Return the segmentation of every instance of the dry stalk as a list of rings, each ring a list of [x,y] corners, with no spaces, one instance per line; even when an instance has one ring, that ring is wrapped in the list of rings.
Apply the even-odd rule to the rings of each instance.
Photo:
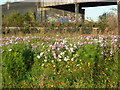
[[[46,74],[46,68],[43,73],[40,77],[39,79],[40,83],[39,82],[40,88],[44,88],[44,82]]]

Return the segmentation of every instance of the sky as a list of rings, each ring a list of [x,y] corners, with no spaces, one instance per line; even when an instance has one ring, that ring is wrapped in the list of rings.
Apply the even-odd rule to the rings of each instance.
[[[92,20],[97,21],[99,16],[106,12],[111,12],[112,10],[110,9],[115,8],[117,9],[117,5],[111,5],[109,6],[104,6],[94,7],[84,8],[85,10],[85,18],[86,20],[89,16]],[[115,13],[116,13],[116,12],[115,11]]]
[[[97,21],[99,16],[106,12],[110,12],[111,10],[111,8],[116,8],[117,10],[117,5],[112,5],[108,6],[104,6],[94,7],[82,8],[85,9],[85,19],[96,21]],[[12,2],[16,0],[0,0],[0,5],[3,4],[7,1],[11,1]],[[15,1],[19,1],[21,0],[17,0]]]

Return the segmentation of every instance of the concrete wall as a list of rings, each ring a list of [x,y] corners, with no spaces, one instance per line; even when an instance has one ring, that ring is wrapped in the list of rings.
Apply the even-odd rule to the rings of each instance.
[[[48,22],[50,18],[56,19],[54,20],[58,22],[58,21],[64,22],[68,22],[66,21],[68,18],[71,23],[74,22],[75,22],[76,18],[75,17],[75,12],[73,12],[65,10],[53,8],[47,7],[49,8],[39,8],[38,12],[37,13],[37,20],[43,22]],[[81,24],[84,20],[84,16],[85,10],[84,9],[80,9],[79,13],[77,14],[78,16],[78,20]],[[61,20],[62,18],[62,21]]]
[[[15,2],[17,3],[13,3],[9,4],[9,9],[8,9],[6,4],[4,5],[2,5],[2,14],[6,16],[7,15],[8,15],[13,12],[19,12],[24,14],[28,12],[29,11],[35,12],[36,14],[37,6],[36,8],[36,3],[34,2]]]
[[[74,19],[75,13],[74,14],[75,10],[75,6],[73,5],[74,6],[68,5],[66,6],[65,4],[65,6],[51,7],[39,8],[41,7],[37,8],[37,3],[33,2],[15,2],[17,3],[13,3],[9,4],[9,8],[8,9],[7,4],[3,5],[2,6],[2,15],[5,16],[6,16],[14,12],[19,12],[24,14],[28,12],[29,11],[30,11],[34,12],[36,16],[36,19],[39,23],[39,21],[43,22],[47,22],[48,18],[53,16],[54,17],[56,18],[56,15],[63,16],[67,16],[67,14],[71,15]],[[79,14],[79,17],[81,17],[81,14]],[[83,11],[79,11],[80,13]]]

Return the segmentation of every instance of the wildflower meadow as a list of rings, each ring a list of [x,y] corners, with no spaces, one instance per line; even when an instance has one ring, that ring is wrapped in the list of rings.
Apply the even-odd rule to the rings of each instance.
[[[5,88],[114,88],[118,87],[119,80],[118,79],[118,52],[120,47],[120,43],[118,40],[120,37],[117,35],[82,35],[71,37],[62,37],[64,36],[57,34],[59,35],[51,36],[37,36],[33,35],[19,36],[4,37],[1,39],[2,43],[0,46],[2,49],[1,48],[2,60],[2,87]]]

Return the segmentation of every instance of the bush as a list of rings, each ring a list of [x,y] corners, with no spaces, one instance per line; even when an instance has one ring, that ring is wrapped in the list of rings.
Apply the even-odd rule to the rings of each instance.
[[[32,67],[33,62],[34,64],[33,56],[33,52],[31,51],[31,47],[20,44],[21,45],[12,45],[8,48],[5,48],[5,53],[3,55],[3,60],[2,58],[3,64],[2,63],[3,67],[2,69],[3,73],[3,81],[8,82],[6,83],[10,83],[9,80],[10,79],[13,81],[18,82],[24,79],[25,79],[25,75]]]
[[[24,15],[18,12],[14,12],[12,13],[8,16],[4,17],[2,21],[3,21],[3,27],[5,25],[6,26],[10,26],[15,27],[16,26],[20,26],[24,25],[25,21],[25,19]]]

